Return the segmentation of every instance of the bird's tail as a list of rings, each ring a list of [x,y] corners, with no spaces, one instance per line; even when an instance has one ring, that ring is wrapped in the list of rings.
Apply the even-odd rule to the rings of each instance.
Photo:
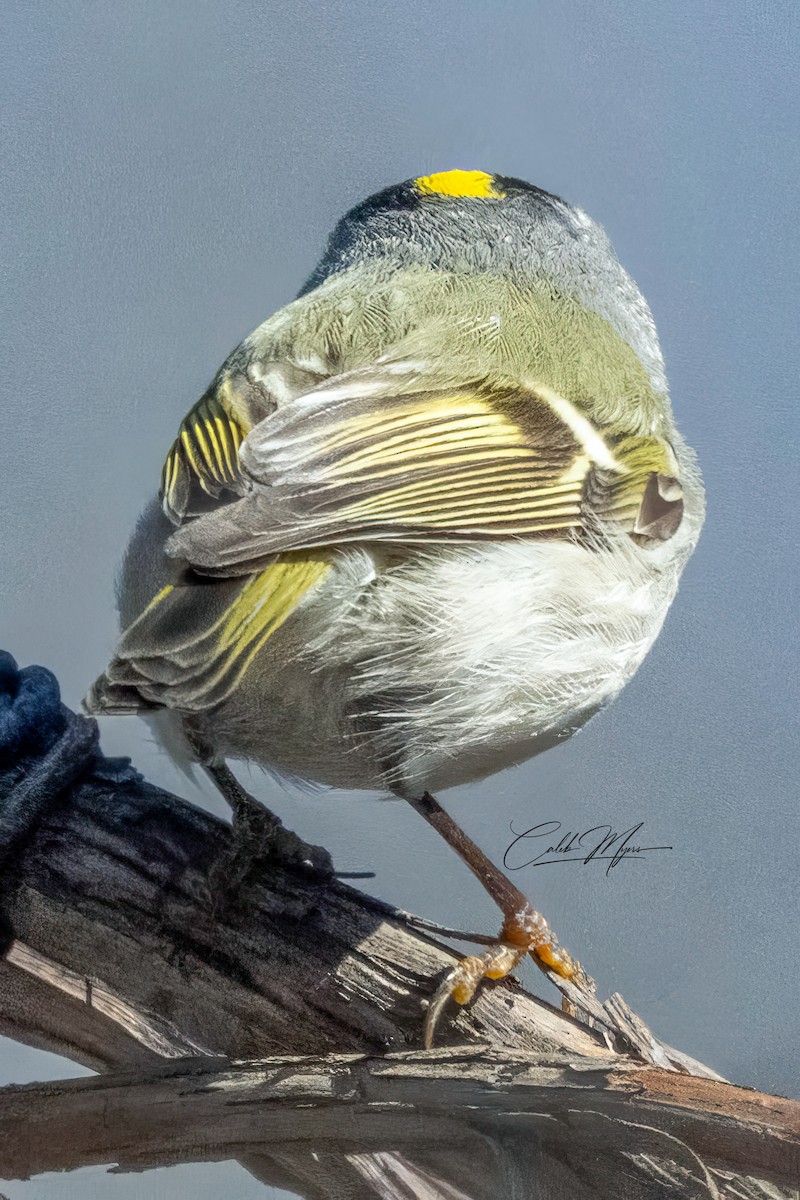
[[[82,701],[83,710],[90,715],[129,715],[151,711],[160,707],[144,698],[134,686],[113,681],[108,675],[113,669],[113,663],[108,671],[101,674],[91,687]]]
[[[196,755],[186,735],[180,715],[166,706],[150,701],[143,697],[133,685],[113,681],[113,673],[120,660],[114,659],[107,670],[95,681],[82,701],[82,707],[86,713],[96,716],[114,716],[137,715],[145,719],[149,727],[154,743],[164,751],[181,773],[194,785],[198,784]]]

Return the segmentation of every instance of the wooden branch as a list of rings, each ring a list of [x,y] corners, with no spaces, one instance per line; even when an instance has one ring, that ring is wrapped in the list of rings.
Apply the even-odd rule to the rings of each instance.
[[[682,1187],[681,1195],[726,1195],[726,1183],[748,1177],[787,1196],[800,1176],[800,1105],[720,1083],[622,1062],[613,1054],[590,1062],[563,1055],[539,1056],[489,1047],[403,1053],[372,1058],[356,1055],[276,1058],[248,1063],[202,1059],[174,1061],[147,1072],[0,1089],[0,1176],[14,1177],[113,1161],[129,1169],[186,1161],[225,1159],[279,1150],[299,1161],[319,1149],[342,1164],[356,1159],[373,1176],[385,1154],[417,1173],[457,1188],[473,1199],[507,1194],[498,1184],[498,1166],[521,1182],[565,1162],[589,1196],[658,1196],[665,1172]],[[354,1165],[353,1182],[364,1178]]]
[[[54,982],[52,968],[45,969],[46,962],[19,944],[14,945],[7,961],[0,963],[0,1035],[79,1061],[97,1072],[118,1067],[145,1067],[153,1062],[153,1056],[144,1045],[129,1036],[117,1023],[86,1003],[85,988],[83,997],[71,995]],[[31,968],[41,969],[41,974],[33,972]],[[16,962],[25,962],[25,967],[17,966]]]
[[[239,1057],[285,1052],[315,1054],[349,1050],[375,1053],[394,1047],[420,1044],[424,1000],[457,956],[450,949],[398,920],[387,919],[368,897],[339,881],[323,883],[279,864],[243,892],[236,912],[217,913],[206,882],[211,867],[227,847],[231,828],[206,813],[142,782],[114,786],[96,780],[88,792],[76,791],[42,823],[15,869],[15,887],[4,906],[16,938],[6,954],[6,962],[97,1008],[133,1040],[160,1053],[204,1052]],[[442,1041],[494,1041],[546,1053],[561,1050],[593,1056],[607,1052],[601,1037],[511,983],[486,988],[473,1006],[457,1011],[442,1032]],[[0,1013],[36,1042],[36,1029],[24,1029],[18,1003],[6,990],[0,996]],[[83,1062],[94,1053],[76,1027],[74,1053]]]

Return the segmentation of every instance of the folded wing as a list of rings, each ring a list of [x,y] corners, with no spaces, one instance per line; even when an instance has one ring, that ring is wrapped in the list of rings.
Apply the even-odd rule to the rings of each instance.
[[[452,386],[441,383],[441,372],[417,363],[389,363],[336,377],[262,420],[245,439],[238,453],[244,484],[239,501],[185,524],[168,542],[169,553],[184,558],[200,570],[227,575],[253,569],[260,559],[286,551],[358,541],[424,542],[508,538],[574,537],[590,531],[600,517],[611,517],[633,534],[650,476],[671,477],[672,451],[657,439],[613,437],[594,426],[571,402],[542,385],[492,387],[479,380]],[[662,520],[660,534],[670,525]]]

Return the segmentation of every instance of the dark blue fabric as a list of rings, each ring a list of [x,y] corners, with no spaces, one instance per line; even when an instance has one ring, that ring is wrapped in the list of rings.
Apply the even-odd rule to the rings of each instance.
[[[61,702],[59,685],[54,675],[44,667],[32,666],[20,671],[13,657],[5,651],[0,651],[0,770],[22,764],[26,759],[38,757],[47,752],[64,731],[70,715],[69,711]]]
[[[61,701],[58,682],[50,671],[36,665],[20,670],[10,653],[0,651],[0,899],[14,886],[15,871],[33,835],[45,816],[68,797],[71,791],[88,778],[104,784],[132,783],[142,778],[130,767],[129,759],[106,759],[99,750],[97,725],[94,720],[72,713]],[[0,955],[9,943],[12,932],[0,912]]]
[[[56,744],[78,726],[95,723],[75,714],[61,702],[59,684],[52,672],[43,667],[35,665],[20,669],[10,652],[0,650],[0,798],[17,784],[22,774],[30,770],[53,749]],[[90,766],[95,776],[109,782],[129,782],[142,778],[131,766],[128,758],[107,758],[96,748],[84,765]]]

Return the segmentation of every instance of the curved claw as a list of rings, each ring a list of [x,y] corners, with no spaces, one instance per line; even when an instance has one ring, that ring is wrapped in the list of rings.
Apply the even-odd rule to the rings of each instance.
[[[452,993],[452,985],[459,971],[459,967],[455,967],[448,973],[440,984],[431,1000],[426,1013],[424,1023],[424,1047],[427,1051],[432,1048],[434,1035],[440,1016]]]
[[[529,952],[542,970],[565,992],[569,983],[586,994],[589,1001],[595,992],[594,981],[586,974],[580,964],[559,946],[543,919],[534,913],[537,922],[530,921],[528,930],[509,924],[503,929],[515,939],[507,942],[497,942],[480,955],[465,957],[449,971],[439,985],[429,1005],[424,1022],[424,1044],[426,1049],[432,1048],[435,1031],[445,1006],[450,999],[463,1006],[471,1000],[483,978],[499,979],[507,976]]]
[[[424,1044],[426,1049],[432,1049],[435,1030],[444,1007],[450,998],[460,1005],[465,1005],[471,1000],[482,978],[500,979],[509,974],[518,964],[527,952],[527,947],[514,946],[498,943],[488,949],[481,956],[467,956],[451,969],[439,985],[429,1005],[424,1022]]]

